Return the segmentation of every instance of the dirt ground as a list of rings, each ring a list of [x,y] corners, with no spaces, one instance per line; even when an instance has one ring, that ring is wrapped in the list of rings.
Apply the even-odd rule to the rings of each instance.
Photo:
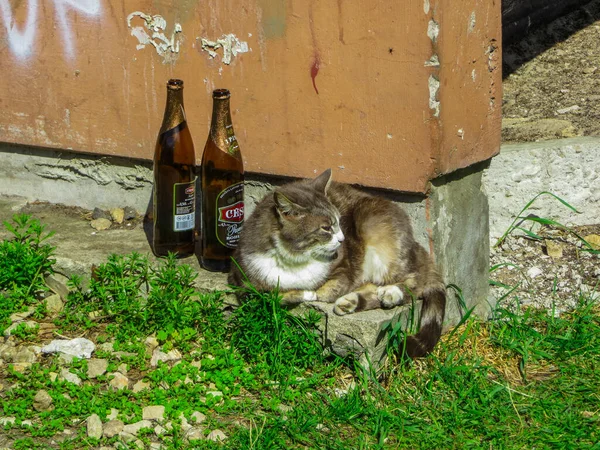
[[[531,33],[524,39],[503,49],[503,122],[502,137],[504,142],[521,142],[580,136],[600,136],[600,0],[595,0],[576,10]]]

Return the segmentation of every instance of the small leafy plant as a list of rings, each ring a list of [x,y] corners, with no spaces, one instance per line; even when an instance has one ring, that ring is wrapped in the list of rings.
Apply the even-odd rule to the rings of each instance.
[[[25,214],[15,214],[12,219],[13,224],[5,220],[4,225],[13,235],[12,239],[0,241],[0,331],[4,330],[9,324],[8,318],[15,312],[23,311],[28,306],[38,302],[38,294],[47,290],[44,280],[46,276],[52,273],[55,261],[52,257],[56,248],[45,242],[55,233],[46,231],[44,226],[39,221]]]

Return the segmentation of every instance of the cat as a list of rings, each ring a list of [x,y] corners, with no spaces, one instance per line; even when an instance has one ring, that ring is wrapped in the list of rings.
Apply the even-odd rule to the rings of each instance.
[[[410,293],[423,299],[419,332],[407,337],[405,352],[410,357],[426,356],[432,350],[440,338],[446,303],[445,285],[428,253],[414,239],[408,216],[400,206],[388,200],[367,194],[349,185],[333,182],[331,170],[329,169],[313,179],[295,181],[277,188],[258,203],[254,211],[245,223],[238,246],[233,256],[235,262],[229,275],[229,284],[242,287],[248,280],[259,292],[278,288],[282,296],[282,304],[290,305],[317,300],[334,304],[334,312],[339,315],[378,308],[391,308],[409,301]]]

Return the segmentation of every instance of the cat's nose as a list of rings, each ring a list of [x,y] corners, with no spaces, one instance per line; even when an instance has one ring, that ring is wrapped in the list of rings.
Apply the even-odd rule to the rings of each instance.
[[[344,241],[345,237],[342,231],[338,231],[335,236],[336,236],[336,238],[340,243]]]

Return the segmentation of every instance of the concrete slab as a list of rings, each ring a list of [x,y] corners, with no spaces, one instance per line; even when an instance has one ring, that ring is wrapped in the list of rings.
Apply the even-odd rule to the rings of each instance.
[[[490,237],[492,244],[503,234],[524,206],[536,195],[544,191],[552,192],[578,209],[580,213],[575,213],[550,196],[541,196],[530,208],[529,213],[537,214],[541,217],[551,218],[565,225],[582,225],[598,223],[600,219],[600,138],[592,137],[581,137],[540,142],[507,144],[503,145],[500,154],[493,158],[489,167],[484,174],[484,183],[489,194],[490,214]]]

